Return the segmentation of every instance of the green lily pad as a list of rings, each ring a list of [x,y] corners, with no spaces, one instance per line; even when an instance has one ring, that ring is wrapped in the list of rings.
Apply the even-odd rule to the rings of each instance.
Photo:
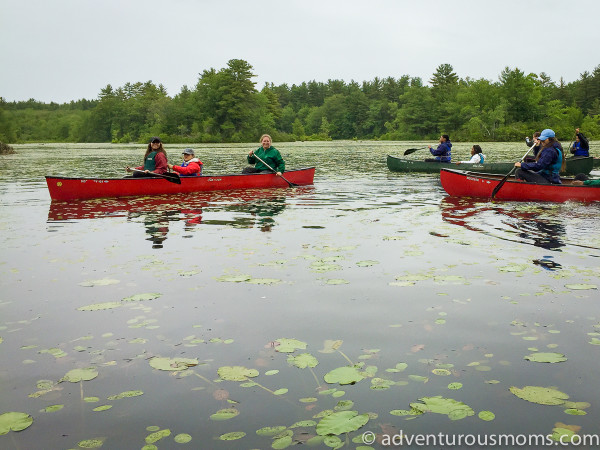
[[[104,286],[121,283],[119,282],[121,281],[114,279],[102,278],[104,279],[93,280],[89,280],[79,283],[80,286],[90,287],[99,286]]]
[[[128,297],[123,298],[122,301],[128,302],[131,301],[144,301],[153,300],[163,295],[159,293],[141,293],[143,294],[138,294]]]
[[[248,284],[271,285],[276,284],[283,282],[279,279],[263,278],[253,278],[247,281]]]
[[[180,433],[175,436],[174,439],[175,442],[178,443],[182,444],[190,442],[192,440],[192,436],[186,433]]]
[[[448,415],[451,420],[458,420],[468,416],[474,415],[474,410],[462,402],[457,401],[449,398],[444,398],[440,396],[436,396],[432,397],[425,397],[418,399],[424,403],[410,403],[411,408],[424,412],[429,412]]]
[[[355,264],[359,267],[369,267],[374,265],[379,264],[379,262],[374,260],[363,260],[365,261],[360,261]]]
[[[249,275],[248,275],[242,274],[244,275],[223,276],[216,279],[217,281],[224,282],[245,282],[250,280],[253,278]]]
[[[242,438],[247,434],[244,432],[229,432],[231,433],[227,433],[220,436],[219,437],[220,440],[227,440],[225,441],[233,440],[237,440]]]
[[[68,372],[60,381],[67,381],[75,383],[82,381],[88,381],[93,379],[98,376],[98,372],[95,368],[89,367],[91,368],[75,369]]]
[[[391,386],[396,385],[394,381],[376,377],[371,379],[371,389],[376,390],[381,390],[390,388]]]
[[[162,430],[154,432],[147,436],[146,435],[145,442],[148,444],[152,444],[162,439],[171,435],[171,430],[169,429],[162,429]]]
[[[530,355],[524,357],[524,359],[534,362],[547,363],[557,363],[567,361],[567,359],[564,354],[547,352],[548,353],[541,352],[539,353],[534,353]]]
[[[278,450],[284,449],[288,447],[292,444],[293,440],[292,436],[285,435],[278,438],[274,439],[271,445],[271,448]]]
[[[547,405],[561,405],[570,397],[566,394],[553,388],[546,387],[530,386],[526,386],[521,389],[513,386],[508,390],[516,396],[524,400],[535,403]]]
[[[283,395],[287,393],[288,391],[288,389],[286,388],[281,388],[276,390],[272,393],[275,395]]]
[[[149,360],[150,366],[156,369],[166,371],[180,371],[198,365],[198,360],[196,359],[182,358],[178,357],[174,358],[160,357],[154,357]]]
[[[78,442],[78,446],[82,448],[99,448],[103,445],[105,438],[100,438],[102,439],[89,439]]]
[[[328,279],[326,282],[327,285],[338,285],[349,284],[349,281],[348,281],[344,279]]]
[[[122,302],[102,302],[104,303],[99,303],[87,305],[76,309],[79,311],[95,311],[111,309],[117,308],[122,306]]]
[[[482,411],[478,413],[478,417],[482,420],[486,421],[490,421],[495,419],[495,414],[489,411]]]
[[[342,411],[338,412],[335,412],[321,419],[316,428],[317,434],[321,436],[328,435],[337,435],[350,432],[357,430],[366,424],[369,420],[368,414],[363,414],[359,415],[357,411]]]
[[[235,408],[225,408],[227,409],[222,409],[218,411],[210,416],[210,419],[216,421],[220,421],[232,419],[240,414],[239,410]]]
[[[357,367],[351,366],[345,366],[333,370],[327,373],[324,377],[325,382],[330,383],[328,384],[338,383],[341,385],[354,384],[359,381],[365,378],[361,373]]]
[[[318,364],[318,360],[312,355],[308,353],[304,353],[296,356],[289,355],[287,360],[289,364],[291,364],[299,368],[303,369],[307,367],[315,368]]]
[[[571,408],[569,408],[564,410],[565,413],[571,415],[585,415],[588,413],[584,411],[579,409]]]
[[[53,412],[58,411],[64,408],[64,405],[60,404],[62,405],[52,405],[45,408],[40,411],[44,412]]]
[[[572,430],[560,427],[555,427],[552,431],[551,439],[558,442],[562,445],[572,442],[573,438],[576,433]],[[573,441],[576,442],[578,441]]]
[[[265,372],[264,375],[271,376],[279,373],[279,370],[275,369],[274,370],[270,370]]]
[[[294,429],[292,428],[307,427],[312,427],[318,424],[316,423],[318,422],[311,420],[302,420],[304,421],[299,421],[290,426],[289,428]]]
[[[567,284],[564,286],[568,289],[573,290],[590,290],[597,289],[597,285],[591,284]]]
[[[447,376],[451,375],[451,372],[449,370],[445,369],[441,369],[437,368],[438,369],[433,369],[432,372],[433,373],[440,376]]]
[[[116,395],[109,396],[107,399],[109,400],[113,400],[126,398],[135,397],[143,395],[143,391],[139,390],[134,390],[130,391],[126,391]]]
[[[499,271],[504,272],[522,272],[527,269],[528,266],[524,264],[513,264],[511,265],[505,266],[500,268]]]
[[[105,411],[112,408],[112,405],[104,405],[94,408],[93,409],[94,412],[98,412]]]
[[[307,346],[307,343],[291,338],[278,338],[275,342],[279,344],[275,348],[276,352],[289,353],[293,353],[296,349],[300,349],[304,350]]]
[[[241,366],[224,366],[219,368],[217,372],[220,378],[224,380],[235,381],[245,381],[249,378],[255,377],[259,375],[258,371],[254,369],[249,369],[245,367]]]
[[[0,415],[0,435],[5,435],[11,430],[16,432],[21,431],[29,427],[33,422],[33,417],[28,414],[20,412],[7,412]]]
[[[343,343],[343,340],[325,340],[324,343],[324,348],[318,351],[321,353],[333,353],[339,349]]]
[[[459,382],[454,382],[447,385],[448,389],[455,390],[461,389],[463,386],[463,384]]]

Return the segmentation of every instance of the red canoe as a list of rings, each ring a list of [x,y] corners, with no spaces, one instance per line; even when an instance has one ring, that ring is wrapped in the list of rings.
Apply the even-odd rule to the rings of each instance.
[[[594,187],[572,185],[572,179],[562,179],[563,184],[557,185],[543,185],[519,181],[511,176],[495,195],[495,199],[502,200],[559,202],[572,201],[578,201],[587,202],[600,201],[600,188]],[[493,190],[504,177],[500,175],[485,174],[451,169],[441,169],[440,180],[443,188],[450,196],[461,197],[490,198]]]
[[[280,177],[270,173],[263,174],[237,174],[216,176],[208,175],[199,176],[181,177],[181,184],[177,184],[162,178],[81,178],[45,176],[51,200],[66,201],[78,199],[136,196],[148,196],[153,195],[225,190],[269,188],[285,188],[289,187],[288,183]],[[300,186],[313,184],[315,167],[286,171],[284,176],[289,182]]]

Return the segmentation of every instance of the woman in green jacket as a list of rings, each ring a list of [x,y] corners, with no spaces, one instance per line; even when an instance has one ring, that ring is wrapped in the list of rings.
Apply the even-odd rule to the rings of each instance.
[[[253,173],[272,173],[273,170],[280,177],[285,170],[285,163],[280,153],[276,148],[272,146],[272,138],[267,134],[263,134],[260,139],[261,145],[257,150],[250,151],[247,157],[248,164],[254,164],[254,167],[247,167],[243,169],[242,173],[246,174]]]

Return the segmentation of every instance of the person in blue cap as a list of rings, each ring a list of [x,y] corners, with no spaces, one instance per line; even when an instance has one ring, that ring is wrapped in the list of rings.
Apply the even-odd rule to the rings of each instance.
[[[518,162],[514,164],[517,169],[515,176],[518,179],[538,184],[561,184],[559,173],[564,170],[565,162],[565,158],[564,153],[560,144],[556,139],[554,131],[550,129],[544,129],[541,133],[538,139],[542,143],[542,147],[535,162]]]

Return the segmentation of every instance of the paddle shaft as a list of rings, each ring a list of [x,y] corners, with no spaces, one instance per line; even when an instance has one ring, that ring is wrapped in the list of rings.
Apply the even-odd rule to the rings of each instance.
[[[493,200],[495,196],[505,183],[511,174],[516,170],[516,166],[513,166],[513,168],[507,174],[493,190],[490,198]],[[520,161],[523,162],[524,160],[530,152],[537,144],[533,144],[535,145],[532,145],[521,159]]]
[[[177,184],[181,184],[181,180],[180,180],[179,176],[173,173],[173,174],[166,175],[149,172],[150,173],[154,176],[162,177],[163,178],[170,182]],[[132,171],[140,173],[146,173],[145,171],[137,169],[131,169]]]
[[[275,173],[277,173],[276,170],[275,170],[263,160],[254,153],[253,154],[254,158],[255,157],[269,169]],[[281,178],[287,182],[290,187],[293,187],[298,185],[293,183],[292,183],[286,179],[283,175],[280,175]]]

